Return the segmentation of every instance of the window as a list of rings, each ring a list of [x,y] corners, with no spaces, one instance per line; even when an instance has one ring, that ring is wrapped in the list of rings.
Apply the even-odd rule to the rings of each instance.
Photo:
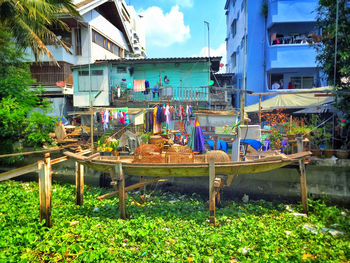
[[[236,19],[234,20],[233,21],[231,25],[231,30],[232,38],[234,38],[236,34],[237,20]]]
[[[81,34],[81,30],[80,28],[76,28],[75,31],[75,54],[78,55],[82,55],[82,49]]]
[[[95,76],[99,76],[103,75],[103,70],[92,70],[92,74],[90,75]]]
[[[288,86],[292,86],[293,89],[305,89],[312,88],[313,86],[314,81],[314,77],[310,76],[293,76],[295,77],[291,77],[290,80],[291,84],[288,84]]]
[[[93,31],[92,40],[93,42],[111,52],[116,55],[120,56],[120,50],[119,46],[118,46],[100,34],[95,31]]]
[[[81,92],[89,92],[90,90],[90,86],[92,91],[100,91],[103,87],[104,83],[106,83],[106,77],[104,74],[104,70],[97,70],[93,69],[95,70],[91,70],[91,76],[89,76],[89,72],[88,70],[84,70],[78,71],[78,90]]]
[[[120,73],[126,73],[126,67],[117,67],[117,72]]]
[[[283,89],[285,88],[283,84],[283,74],[270,74],[269,89]]]
[[[231,58],[231,62],[232,68],[233,70],[236,66],[236,52],[232,53]]]
[[[88,76],[89,75],[89,71],[79,71],[78,74],[80,76]]]

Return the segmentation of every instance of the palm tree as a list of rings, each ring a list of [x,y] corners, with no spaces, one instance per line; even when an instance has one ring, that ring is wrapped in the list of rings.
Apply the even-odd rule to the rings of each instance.
[[[64,15],[80,16],[72,0],[0,0],[0,27],[9,32],[11,32],[16,43],[23,48],[31,47],[36,60],[40,60],[41,55],[45,54],[50,58],[54,60],[53,56],[46,45],[62,46],[66,51],[70,52],[69,47],[50,30],[53,28],[60,28],[64,30],[69,30],[68,27],[60,18]]]

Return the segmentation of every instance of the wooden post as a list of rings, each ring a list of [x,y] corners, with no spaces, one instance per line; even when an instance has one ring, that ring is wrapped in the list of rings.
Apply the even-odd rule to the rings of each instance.
[[[51,203],[51,184],[52,182],[51,169],[50,154],[46,152],[45,157],[45,161],[43,162],[38,162],[39,178],[39,197],[40,219],[40,223],[44,218],[45,220],[45,224],[48,228],[52,226],[51,213],[52,204]]]
[[[212,157],[209,161],[209,216],[210,214],[209,220],[210,226],[215,226],[215,190],[214,186],[215,174],[215,163],[213,158]]]
[[[82,205],[83,203],[84,185],[84,167],[83,165],[78,163],[79,162],[75,162],[76,170],[75,178],[76,188],[76,205]]]
[[[308,206],[307,193],[306,174],[304,158],[300,158],[302,159],[299,159],[299,168],[298,170],[300,178],[301,196],[302,198],[303,212],[307,214],[308,212]],[[303,137],[301,136],[297,136],[299,137],[296,137],[297,142],[297,146],[298,152],[302,152],[303,150]]]
[[[259,126],[261,129],[261,95],[259,95]]]
[[[125,180],[122,167],[122,163],[118,163],[115,168],[116,175],[117,175],[119,199],[120,211],[120,216],[122,219],[126,219],[127,217],[125,209]]]

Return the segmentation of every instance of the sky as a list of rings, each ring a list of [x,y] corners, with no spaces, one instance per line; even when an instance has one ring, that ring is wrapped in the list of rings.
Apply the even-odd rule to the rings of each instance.
[[[226,29],[226,21],[224,8],[226,0],[124,0],[128,5],[132,5],[138,13],[142,15],[146,36],[146,50],[148,58],[179,57],[207,56],[208,52],[208,31],[207,27],[203,21],[208,21],[210,25],[210,56],[223,56],[221,63],[226,64],[226,49],[225,45]]]

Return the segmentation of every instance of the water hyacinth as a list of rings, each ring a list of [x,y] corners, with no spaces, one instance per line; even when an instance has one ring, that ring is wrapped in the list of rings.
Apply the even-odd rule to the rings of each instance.
[[[288,204],[287,210],[285,204],[250,200],[246,203],[224,200],[223,207],[216,210],[217,227],[210,227],[208,223],[209,211],[206,198],[196,194],[186,195],[174,193],[158,192],[152,193],[143,207],[137,206],[129,196],[126,202],[129,219],[124,221],[119,218],[118,197],[101,201],[97,200],[98,196],[106,193],[111,190],[87,186],[84,195],[84,205],[75,206],[75,185],[53,184],[52,214],[53,227],[49,229],[39,223],[38,198],[38,184],[34,182],[26,183],[8,181],[0,183],[0,262],[56,262],[60,261],[87,262],[220,262],[297,262],[315,260],[321,262],[346,262],[350,259],[349,244],[350,219],[348,210],[326,205],[322,202],[309,200],[310,212],[307,217],[292,215],[302,211],[301,205]],[[139,193],[133,192],[132,196],[138,201]],[[179,200],[170,204],[170,200]],[[98,212],[94,212],[94,208],[98,208]]]

